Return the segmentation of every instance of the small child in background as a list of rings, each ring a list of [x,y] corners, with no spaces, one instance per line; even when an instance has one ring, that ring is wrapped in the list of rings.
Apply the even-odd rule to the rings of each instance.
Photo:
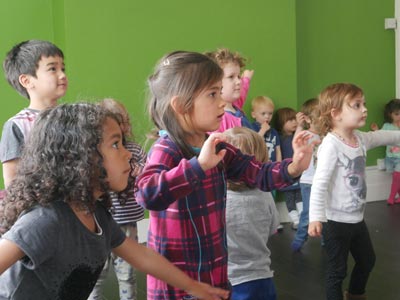
[[[317,162],[316,147],[309,166],[302,174],[300,178],[300,187],[303,206],[300,216],[299,224],[294,239],[291,244],[292,250],[296,252],[301,250],[308,237],[309,209],[309,203],[311,188]],[[301,112],[297,114],[297,119],[299,126],[301,126],[303,130],[307,130],[311,136],[311,140],[321,140],[315,125],[318,115],[318,99],[314,98],[308,100],[302,105]]]
[[[297,129],[298,129],[298,124],[296,118],[296,112],[293,108],[285,107],[277,110],[275,116],[275,127],[280,135],[282,159],[292,158],[293,154],[292,142]],[[303,204],[302,201],[300,187],[298,181],[292,185],[279,190],[283,194],[290,218],[292,222],[292,229],[297,230],[299,222],[299,217],[301,213]]]
[[[357,86],[347,83],[336,83],[325,88],[319,95],[319,112],[320,116],[317,121],[317,126],[323,139],[318,151],[318,161],[313,181],[310,198],[309,227],[308,232],[310,236],[319,236],[323,234],[327,258],[326,296],[330,300],[343,300],[342,284],[347,274],[348,257],[350,252],[354,259],[355,264],[351,273],[348,289],[345,293],[345,299],[366,299],[366,287],[369,276],[375,264],[375,254],[368,230],[364,218],[367,188],[365,174],[367,150],[384,145],[400,144],[400,131],[394,131],[382,130],[365,133],[357,130],[366,124],[367,112],[363,91]]]
[[[400,144],[395,145],[391,145],[386,147],[386,154],[385,163],[386,171],[392,173],[392,178],[391,189],[389,197],[387,200],[387,204],[390,205],[400,203],[400,197],[396,198],[396,194],[400,196]],[[385,122],[382,127],[382,130],[400,130],[400,99],[392,99],[385,105],[384,116],[384,120]],[[370,125],[372,130],[377,130],[380,128],[374,123]]]
[[[252,129],[259,133],[263,137],[266,144],[270,161],[282,161],[282,156],[280,146],[280,140],[278,132],[273,128],[271,126],[271,121],[273,116],[274,108],[274,104],[272,100],[268,97],[264,96],[257,96],[252,100],[251,105],[252,110],[250,115],[256,120],[252,124]]]
[[[120,118],[98,105],[83,103],[62,105],[41,112],[37,119],[26,144],[17,171],[16,177],[7,189],[7,195],[0,203],[0,228],[3,235],[0,241],[0,299],[24,300],[29,299],[63,299],[86,300],[93,288],[111,251],[143,272],[149,273],[202,299],[211,299],[227,298],[227,292],[189,278],[189,277],[156,252],[126,237],[112,217],[109,211],[111,204],[109,196],[110,191],[120,192],[126,189],[131,171],[131,153],[124,147]]]
[[[106,280],[110,268],[113,267],[119,284],[119,294],[121,300],[136,300],[137,290],[135,269],[127,262],[118,256],[111,254],[106,263],[88,300],[102,299],[102,288]],[[128,189],[122,192],[125,199],[120,198],[118,193],[110,192],[110,196],[112,203],[111,212],[115,221],[128,238],[138,241],[137,222],[144,218],[144,210],[136,201],[134,195],[134,187],[132,183]],[[120,119],[121,128],[124,140],[124,146],[132,155],[131,159],[133,166],[132,174],[133,179],[140,173],[146,161],[147,155],[140,145],[130,140],[133,136],[132,129],[128,112],[123,104],[113,99],[107,98],[97,104],[121,118]]]
[[[214,60],[200,53],[177,51],[166,55],[159,61],[154,72],[148,79],[150,98],[148,105],[151,118],[157,128],[166,130],[150,149],[146,165],[137,179],[136,201],[150,210],[150,222],[147,246],[158,251],[192,278],[206,282],[222,288],[229,288],[227,265],[228,257],[226,239],[225,213],[227,180],[240,181],[265,191],[283,187],[294,182],[308,166],[312,155],[314,144],[308,144],[309,137],[300,132],[293,140],[294,159],[288,159],[281,162],[258,162],[251,156],[243,154],[238,149],[227,143],[222,133],[207,133],[217,130],[220,125],[225,103],[221,96],[223,71]],[[147,299],[180,299],[190,295],[180,289],[168,285],[152,276],[147,277]]]
[[[3,64],[3,68],[8,82],[18,93],[29,100],[29,105],[7,121],[4,125],[0,145],[0,159],[2,163],[4,183],[6,188],[14,178],[18,161],[22,154],[22,149],[26,141],[35,120],[40,111],[49,107],[53,107],[57,104],[57,100],[64,96],[67,90],[68,82],[65,72],[64,55],[62,51],[55,45],[47,41],[35,40],[27,40],[16,45],[8,52]]]
[[[227,129],[235,127],[243,127],[252,128],[251,124],[242,109],[245,103],[250,84],[254,71],[252,70],[244,70],[241,76],[241,71],[245,66],[245,59],[237,52],[233,52],[225,48],[216,50],[215,52],[206,53],[206,55],[215,60],[224,72],[224,76],[222,80],[222,88],[221,97],[226,103],[224,110],[225,110],[225,114],[222,116],[222,120],[219,128],[215,132],[223,132]]]
[[[228,249],[228,277],[232,285],[232,291],[231,300],[249,299],[254,300],[276,300],[275,286],[272,279],[274,273],[270,268],[271,263],[270,252],[267,246],[268,239],[276,230],[279,223],[278,213],[271,193],[262,191],[245,183],[228,181],[228,186],[226,208],[226,226]],[[238,148],[242,153],[255,156],[256,161],[268,162],[268,153],[263,139],[255,131],[242,127],[236,127],[223,132],[227,142]]]

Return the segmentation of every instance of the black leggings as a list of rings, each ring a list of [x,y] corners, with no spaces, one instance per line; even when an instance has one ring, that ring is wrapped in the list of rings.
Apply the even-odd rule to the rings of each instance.
[[[359,295],[364,294],[369,275],[374,266],[376,257],[374,251],[370,238],[368,230],[364,221],[354,224],[337,222],[328,220],[328,222],[324,223],[323,230],[324,241],[328,259],[326,285],[327,300],[343,300],[342,283],[347,274],[347,262],[349,251],[354,258],[355,264],[352,272],[348,290],[350,294]]]

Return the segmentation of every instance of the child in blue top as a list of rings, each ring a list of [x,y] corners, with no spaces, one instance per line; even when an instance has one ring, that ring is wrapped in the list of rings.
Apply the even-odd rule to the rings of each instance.
[[[315,148],[309,167],[303,172],[300,178],[300,187],[303,206],[300,216],[299,224],[294,239],[291,244],[292,251],[300,251],[303,245],[306,241],[308,237],[309,203],[312,183],[317,162],[317,154],[316,152],[317,148]],[[309,133],[312,140],[320,140],[320,138],[315,123],[318,117],[318,99],[314,98],[306,101],[302,106],[301,111],[297,115],[298,125]]]
[[[272,100],[268,97],[264,96],[257,96],[252,100],[251,105],[252,108],[251,115],[255,120],[252,124],[252,128],[257,132],[263,137],[267,147],[269,156],[269,160],[274,161],[281,161],[282,157],[280,145],[280,140],[278,132],[273,128],[271,126],[271,121],[273,116],[274,108],[274,104]]]
[[[227,292],[191,279],[154,251],[126,237],[108,211],[111,205],[109,191],[121,192],[126,188],[131,171],[131,153],[124,148],[120,120],[116,115],[96,105],[81,103],[80,104],[64,105],[43,111],[36,121],[24,150],[15,178],[8,188],[6,197],[0,204],[0,225],[3,235],[0,241],[0,299],[24,300],[29,299],[54,300],[86,300],[94,286],[103,266],[111,251],[143,272],[148,272],[202,299],[211,300],[228,297]]]
[[[293,156],[293,152],[292,143],[295,133],[298,128],[298,124],[296,118],[296,112],[293,108],[285,107],[277,110],[275,116],[275,127],[280,135],[282,158],[283,159],[291,158]],[[280,190],[283,194],[286,204],[288,210],[289,216],[292,221],[292,229],[297,230],[299,222],[299,217],[301,213],[303,204],[302,205],[302,201],[300,187],[297,181],[296,183],[290,186]]]

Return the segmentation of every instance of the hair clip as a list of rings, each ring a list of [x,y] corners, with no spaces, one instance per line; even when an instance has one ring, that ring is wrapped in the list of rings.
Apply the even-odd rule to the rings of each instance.
[[[170,65],[170,63],[169,59],[165,59],[163,62],[163,65],[166,66]]]

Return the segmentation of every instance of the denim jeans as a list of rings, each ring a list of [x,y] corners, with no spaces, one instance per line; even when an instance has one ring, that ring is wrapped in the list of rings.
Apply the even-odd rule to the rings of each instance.
[[[272,278],[265,278],[263,279],[253,280],[236,285],[232,287],[232,293],[231,300],[276,300],[277,298],[275,286]]]
[[[300,245],[303,245],[306,240],[307,240],[308,236],[309,213],[310,196],[311,188],[311,184],[300,183],[301,194],[303,203],[303,209],[300,216],[300,219],[296,234],[293,243]]]

